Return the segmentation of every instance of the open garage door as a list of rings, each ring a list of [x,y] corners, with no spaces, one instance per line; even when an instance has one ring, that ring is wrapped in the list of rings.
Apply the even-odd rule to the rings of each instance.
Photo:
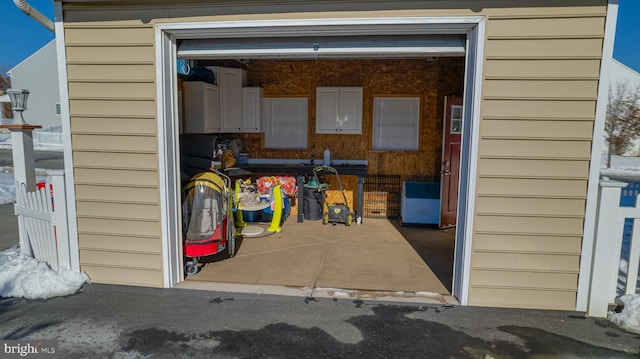
[[[382,19],[327,19],[291,21],[262,21],[168,24],[158,25],[158,62],[163,70],[157,83],[165,83],[164,87],[159,89],[159,101],[166,104],[158,119],[160,144],[166,158],[176,158],[176,126],[162,127],[176,122],[176,94],[168,91],[176,74],[175,64],[167,61],[172,56],[163,56],[169,53],[178,58],[200,60],[290,59],[294,60],[313,59],[352,59],[450,57],[465,57],[464,91],[465,95],[465,118],[470,118],[465,123],[461,172],[459,207],[465,209],[460,211],[456,241],[453,288],[452,293],[462,304],[466,304],[470,241],[473,215],[473,202],[475,188],[468,178],[475,178],[475,166],[470,161],[475,151],[472,139],[477,137],[475,125],[479,118],[476,107],[479,101],[481,55],[478,54],[479,39],[483,38],[483,28],[477,25],[484,22],[481,17],[463,17],[459,18],[404,18]],[[182,267],[171,255],[171,248],[180,248],[180,233],[167,226],[165,261],[170,266],[164,271],[174,273],[171,278],[178,278]],[[164,188],[167,195],[162,206],[166,209],[166,219],[180,220],[177,190],[169,185]],[[161,168],[164,178],[175,178],[175,174],[166,168]],[[179,228],[179,223],[173,223],[174,228]]]
[[[421,35],[387,36],[338,36],[324,37],[320,36],[300,38],[283,37],[275,38],[223,39],[194,39],[184,40],[178,48],[178,57],[185,59],[217,59],[240,58],[289,58],[304,59],[365,57],[370,58],[423,58],[429,56],[465,56],[465,37],[461,35]]]

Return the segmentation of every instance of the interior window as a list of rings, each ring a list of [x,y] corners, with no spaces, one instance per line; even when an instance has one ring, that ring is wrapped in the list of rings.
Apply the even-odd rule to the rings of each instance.
[[[420,97],[374,97],[373,146],[373,150],[418,150],[419,131]]]
[[[308,144],[308,98],[265,98],[264,102],[265,106],[264,114],[265,122],[265,127],[264,144],[265,148],[307,149]]]

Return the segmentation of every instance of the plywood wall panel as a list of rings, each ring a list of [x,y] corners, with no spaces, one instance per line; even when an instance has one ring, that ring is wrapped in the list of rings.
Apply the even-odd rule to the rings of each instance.
[[[445,96],[462,96],[464,64],[463,58],[439,58],[434,61],[420,60],[316,60],[302,61],[258,60],[250,62],[247,72],[248,86],[261,86],[265,97],[308,96],[310,117],[309,148],[300,150],[276,150],[263,148],[263,134],[229,134],[230,137],[240,138],[251,157],[300,159],[306,163],[312,158],[321,159],[325,148],[330,147],[334,160],[368,160],[368,174],[432,175],[439,173],[441,153],[443,100]],[[372,142],[373,100],[374,96],[402,96],[421,97],[420,140],[418,151],[371,151]],[[363,87],[363,122],[361,135],[343,135],[315,134],[315,88],[323,86]],[[355,182],[346,181],[348,189],[355,190]]]

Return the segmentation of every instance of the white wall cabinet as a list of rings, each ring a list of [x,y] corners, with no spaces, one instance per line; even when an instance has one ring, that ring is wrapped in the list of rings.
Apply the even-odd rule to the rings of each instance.
[[[219,100],[218,87],[208,83],[197,81],[186,81],[183,83],[184,93],[184,131],[187,133],[210,133],[219,131]]]
[[[227,133],[236,132],[244,132],[242,124],[242,89],[246,84],[246,70],[238,68],[216,67],[206,67],[214,72],[219,90],[219,132]]]
[[[244,87],[242,90],[242,115],[241,132],[256,133],[260,133],[262,128],[261,123],[261,113],[263,93],[261,87]]]
[[[362,115],[363,93],[362,87],[317,87],[316,92],[316,133],[321,134],[362,134]]]

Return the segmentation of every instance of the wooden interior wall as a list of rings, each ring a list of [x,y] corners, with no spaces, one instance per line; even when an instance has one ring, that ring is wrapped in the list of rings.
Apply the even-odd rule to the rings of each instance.
[[[265,97],[307,96],[309,100],[309,146],[307,150],[280,150],[263,148],[263,134],[229,134],[229,137],[241,138],[249,157],[299,159],[308,160],[312,157],[322,159],[324,150],[327,146],[331,149],[333,158],[343,160],[368,160],[368,174],[394,174],[406,176],[431,176],[439,173],[441,156],[443,100],[445,96],[461,96],[463,91],[464,59],[443,57],[432,60],[420,59],[314,60],[250,60],[247,67],[247,86],[261,86]],[[373,100],[374,96],[421,96],[420,142],[418,151],[372,151]],[[354,86],[363,87],[363,122],[361,135],[347,135],[315,134],[315,89],[322,86]],[[342,178],[346,188],[355,190],[355,178]]]

